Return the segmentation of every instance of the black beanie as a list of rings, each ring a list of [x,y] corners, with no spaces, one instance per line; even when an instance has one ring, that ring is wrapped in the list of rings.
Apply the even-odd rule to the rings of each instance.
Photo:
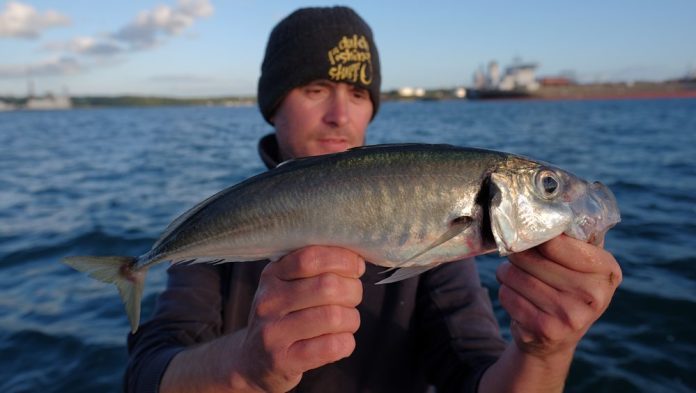
[[[319,79],[349,83],[368,90],[373,104],[373,118],[379,108],[381,78],[379,57],[370,27],[358,14],[348,7],[319,7],[298,9],[276,25],[269,37],[259,79],[257,95],[258,104],[264,118],[269,122],[275,111],[288,92],[292,89]]]

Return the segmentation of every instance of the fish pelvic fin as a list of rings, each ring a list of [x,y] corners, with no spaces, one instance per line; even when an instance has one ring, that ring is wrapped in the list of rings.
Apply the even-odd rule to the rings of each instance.
[[[141,306],[141,301],[146,273],[146,269],[140,270],[135,270],[134,267],[137,260],[135,257],[119,256],[70,256],[62,259],[62,262],[77,270],[88,274],[89,276],[102,282],[114,284],[118,289],[120,295],[125,307],[130,323],[132,333],[136,332],[139,326]]]
[[[377,285],[393,283],[407,279],[421,274],[439,265],[440,264],[432,264],[434,265],[419,266],[415,266],[400,268],[396,270],[393,274],[386,278],[377,282]]]

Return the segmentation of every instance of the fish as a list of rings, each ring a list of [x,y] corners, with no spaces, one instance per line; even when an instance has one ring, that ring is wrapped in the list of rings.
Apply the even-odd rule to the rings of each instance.
[[[503,256],[529,249],[564,233],[578,239],[599,245],[608,230],[621,221],[615,195],[601,182],[589,182],[555,166],[519,155],[499,151],[449,145],[417,144],[364,145],[339,153],[288,160],[275,168],[231,186],[202,201],[174,220],[148,251],[139,256],[69,256],[62,259],[64,263],[100,281],[115,284],[123,301],[133,334],[137,331],[140,319],[140,305],[147,269],[156,263],[215,263],[276,260],[296,249],[311,245],[338,246],[354,251],[368,261],[393,273],[376,284],[386,284],[410,278],[441,264],[496,251]]]

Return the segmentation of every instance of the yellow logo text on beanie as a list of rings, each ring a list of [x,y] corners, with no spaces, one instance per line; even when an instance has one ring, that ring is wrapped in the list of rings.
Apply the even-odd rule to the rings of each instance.
[[[351,37],[343,36],[336,45],[328,51],[328,58],[331,66],[328,71],[329,80],[337,82],[345,82],[362,85],[366,87],[371,85],[372,81],[372,65],[369,41],[364,35],[359,35],[355,34]]]

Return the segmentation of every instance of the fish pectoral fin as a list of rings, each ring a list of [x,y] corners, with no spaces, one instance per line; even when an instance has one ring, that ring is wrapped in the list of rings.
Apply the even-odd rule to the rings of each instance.
[[[470,227],[475,220],[469,216],[460,216],[451,221],[450,226],[447,231],[443,234],[430,245],[421,251],[391,268],[380,273],[386,273],[399,268],[405,267],[405,265],[431,250],[445,243],[461,233],[469,227]]]
[[[439,265],[440,264],[431,264],[433,265],[418,266],[406,267],[402,268],[398,268],[393,274],[386,278],[377,282],[376,284],[385,284],[397,282],[406,279],[419,275]],[[392,269],[394,268],[386,270],[389,271],[394,270]]]
[[[423,250],[417,253],[406,260],[391,268],[379,273],[384,274],[396,270],[392,275],[376,283],[377,284],[385,284],[399,281],[419,275],[439,265],[439,263],[426,265],[406,266],[405,265],[435,248],[445,243],[461,233],[471,226],[475,220],[469,216],[461,216],[451,221],[450,226],[446,232],[444,233],[430,245]]]

